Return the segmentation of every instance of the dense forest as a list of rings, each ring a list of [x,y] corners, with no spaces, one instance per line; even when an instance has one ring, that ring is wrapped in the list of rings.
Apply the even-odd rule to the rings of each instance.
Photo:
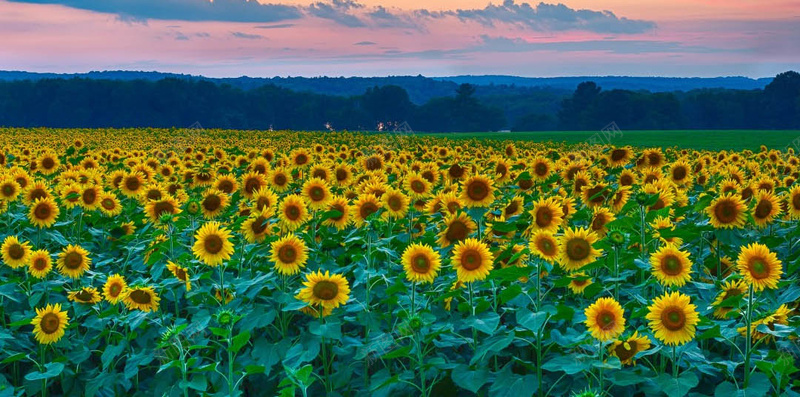
[[[37,127],[187,127],[196,123],[208,128],[320,130],[327,124],[336,129],[375,130],[379,124],[390,127],[406,121],[415,131],[492,131],[506,129],[517,131],[534,130],[598,130],[613,121],[623,129],[800,129],[800,74],[792,71],[780,74],[762,89],[700,89],[670,92],[616,89],[606,90],[592,81],[580,83],[574,92],[536,87],[477,86],[469,84],[453,84],[451,93],[437,88],[437,95],[421,103],[413,101],[407,89],[398,85],[372,86],[357,95],[334,95],[292,90],[271,84],[250,88],[243,88],[224,83],[176,78],[123,80],[72,78],[0,81],[0,126]]]

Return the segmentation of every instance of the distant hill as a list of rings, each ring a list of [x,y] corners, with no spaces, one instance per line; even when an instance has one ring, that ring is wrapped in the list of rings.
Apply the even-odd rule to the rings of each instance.
[[[432,79],[443,81],[451,81],[459,84],[464,83],[483,86],[492,85],[500,85],[526,87],[546,87],[571,90],[580,83],[586,81],[593,81],[606,90],[618,89],[633,90],[644,90],[655,92],[688,91],[696,89],[715,88],[748,90],[757,89],[762,89],[774,79],[772,77],[755,79],[740,76],[704,78],[695,77],[689,78],[667,77],[638,77],[616,76],[590,76],[568,77],[538,78],[487,75],[485,76],[464,76],[436,77]]]
[[[686,91],[697,89],[716,88],[750,90],[764,88],[773,78],[752,79],[744,77],[691,78],[603,76],[536,78],[509,76],[463,76],[441,77],[406,76],[368,77],[277,77],[265,78],[244,76],[236,78],[212,78],[183,74],[136,71],[100,71],[72,74],[40,73],[17,71],[0,71],[0,80],[34,80],[58,78],[78,78],[120,80],[126,81],[135,80],[157,81],[166,78],[174,78],[194,81],[205,80],[248,90],[271,84],[294,91],[347,97],[361,95],[369,88],[374,86],[397,85],[406,89],[413,104],[421,104],[437,97],[452,96],[459,84],[466,83],[477,85],[475,95],[482,98],[503,95],[545,95],[558,99],[570,95],[578,84],[585,81],[594,81],[605,90],[617,89],[636,90],[647,90],[653,92]]]

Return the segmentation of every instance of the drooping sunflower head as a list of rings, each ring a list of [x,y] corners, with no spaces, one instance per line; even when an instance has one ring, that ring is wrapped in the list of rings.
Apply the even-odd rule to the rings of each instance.
[[[152,287],[134,287],[126,290],[123,300],[124,304],[128,307],[129,310],[140,310],[146,312],[157,311],[159,306],[160,298]]]
[[[737,305],[744,297],[748,287],[742,280],[738,279],[725,282],[721,285],[721,292],[716,297],[712,304],[714,308],[713,316],[720,319],[725,319],[730,317]]]
[[[402,263],[408,280],[413,282],[428,283],[432,283],[440,269],[441,265],[440,255],[431,247],[425,244],[414,243],[408,246],[405,250],[402,256],[401,263]]]
[[[202,262],[210,266],[215,267],[219,265],[224,261],[230,259],[234,251],[234,247],[230,240],[232,234],[218,222],[207,222],[195,233],[195,242],[193,246],[193,252],[196,258]]]
[[[559,262],[564,269],[568,271],[575,271],[590,263],[594,262],[600,255],[603,252],[593,247],[593,245],[598,239],[596,233],[588,229],[578,228],[568,228],[559,240],[561,251],[559,258]]]
[[[324,273],[320,271],[307,274],[303,283],[304,287],[295,297],[313,306],[321,306],[325,309],[333,309],[345,304],[349,298],[350,290],[348,281],[342,275],[336,274],[330,274],[329,270]]]
[[[109,277],[108,277],[103,287],[103,293],[105,300],[112,304],[116,304],[122,300],[127,290],[128,286],[123,277],[119,274],[115,274]]]
[[[652,304],[648,308],[648,313],[645,318],[649,321],[649,326],[657,339],[661,340],[665,345],[682,345],[694,338],[697,323],[699,322],[699,316],[695,305],[690,303],[690,297],[679,292],[671,292],[663,295],[654,299]]]
[[[671,244],[667,244],[659,249],[651,255],[650,260],[652,268],[652,274],[664,285],[681,287],[691,279],[691,263],[688,252],[682,251],[676,246]]]
[[[13,269],[15,269],[29,264],[31,257],[31,247],[29,242],[22,242],[15,236],[7,236],[2,243],[2,258],[5,264]]]
[[[184,283],[187,291],[191,291],[191,282],[189,274],[188,269],[177,264],[169,260],[167,264],[167,269],[171,272],[176,279]]]
[[[36,308],[37,315],[30,323],[34,326],[33,333],[38,342],[45,345],[57,342],[65,335],[65,328],[69,325],[68,320],[67,311],[61,311],[61,304],[50,305],[49,303],[45,308]]]
[[[272,243],[271,248],[271,261],[274,262],[274,267],[277,272],[283,275],[293,275],[298,273],[305,265],[308,258],[308,249],[303,241],[293,234],[289,234]]]
[[[706,208],[706,212],[710,218],[711,224],[716,228],[742,228],[746,222],[746,215],[745,217],[746,206],[739,196],[734,194],[727,194],[719,197],[712,201],[710,205]]]
[[[72,291],[68,293],[68,299],[74,302],[86,304],[93,304],[101,302],[102,298],[97,290],[93,287],[84,287],[77,291]]]
[[[585,309],[585,314],[586,318],[585,323],[592,336],[602,342],[606,342],[616,338],[624,331],[626,321],[624,317],[624,311],[620,304],[614,299],[609,297],[597,299],[594,303]]]
[[[494,257],[485,243],[473,238],[469,238],[460,242],[454,247],[450,262],[457,272],[457,276],[460,281],[467,283],[485,279],[493,268]]]
[[[640,352],[648,350],[651,345],[650,339],[645,335],[640,336],[636,330],[633,335],[624,340],[616,340],[609,348],[609,353],[610,355],[618,358],[623,365],[635,365],[635,356]]]
[[[588,286],[593,283],[592,278],[583,272],[578,272],[570,274],[570,283],[566,286],[575,294],[582,294]]]
[[[770,251],[768,246],[756,242],[742,248],[737,259],[737,267],[745,282],[753,287],[754,291],[758,292],[767,289],[776,289],[779,281],[783,273],[782,264],[775,253]]]
[[[92,261],[87,250],[77,245],[69,245],[59,253],[57,260],[57,270],[65,276],[75,279],[81,277],[89,268]]]

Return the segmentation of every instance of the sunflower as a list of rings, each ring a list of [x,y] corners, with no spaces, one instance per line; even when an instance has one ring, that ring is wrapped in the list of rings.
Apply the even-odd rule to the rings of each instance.
[[[302,190],[302,195],[308,199],[310,209],[314,210],[326,207],[327,203],[332,199],[332,195],[327,183],[323,180],[315,177],[307,180],[303,185]]]
[[[121,214],[123,209],[120,201],[115,194],[103,192],[100,196],[98,201],[100,210],[104,214],[108,216],[115,216]]]
[[[178,265],[171,261],[167,261],[167,269],[172,273],[175,278],[184,283],[187,292],[191,290],[191,282],[187,268]]]
[[[30,263],[31,255],[31,247],[29,242],[22,242],[15,236],[7,236],[4,240],[0,249],[2,250],[2,258],[5,264],[13,269],[15,269]]]
[[[646,336],[639,336],[638,331],[635,331],[634,334],[625,340],[615,340],[613,344],[609,348],[609,354],[614,357],[618,357],[622,365],[635,365],[635,357],[637,353],[648,350],[651,345],[650,339]]]
[[[158,222],[163,215],[176,215],[182,212],[178,201],[174,198],[168,195],[166,195],[158,200],[149,200],[145,207],[145,211],[148,215],[151,221],[154,223]]]
[[[431,193],[432,188],[430,182],[417,173],[411,173],[405,178],[404,185],[407,191],[411,197],[415,199],[422,198],[429,196]]]
[[[221,191],[212,188],[207,190],[206,190],[200,203],[201,204],[201,208],[204,218],[209,219],[217,218],[227,207],[229,203],[229,199],[228,195]]]
[[[263,241],[269,233],[269,218],[259,211],[253,211],[242,224],[240,228],[240,232],[249,243],[255,243]]]
[[[126,291],[128,286],[123,277],[119,274],[115,274],[109,277],[108,277],[103,287],[103,293],[105,300],[112,304],[116,304],[122,300]]]
[[[267,183],[263,175],[259,173],[255,172],[251,172],[242,176],[242,181],[241,185],[242,193],[246,198],[252,198],[255,193],[267,185]]]
[[[137,172],[132,172],[130,173],[126,173],[122,178],[119,184],[119,188],[125,196],[130,197],[136,197],[143,193],[145,185],[144,177],[141,173]]]
[[[597,240],[597,235],[591,230],[579,228],[568,228],[559,240],[561,251],[559,258],[559,262],[566,271],[575,271],[595,261],[602,251],[596,249],[592,246]]]
[[[296,298],[303,301],[312,306],[322,306],[323,309],[334,309],[344,304],[348,301],[350,292],[349,283],[342,275],[336,274],[331,275],[329,271],[323,272],[319,271],[309,273],[305,276],[306,280],[302,283],[306,287],[301,289]]]
[[[219,222],[206,222],[196,233],[195,238],[196,240],[192,248],[195,257],[204,263],[210,266],[215,267],[219,265],[224,261],[230,259],[234,251],[234,247],[230,240],[231,234],[226,228],[222,227]]]
[[[604,237],[607,234],[608,230],[606,226],[607,224],[616,220],[616,216],[608,209],[604,207],[596,206],[593,211],[592,219],[590,225],[591,230],[597,233],[600,237]]]
[[[57,260],[57,270],[65,276],[76,279],[82,276],[89,268],[93,260],[89,256],[89,252],[83,248],[77,245],[69,245],[59,253]]]
[[[766,288],[773,289],[777,289],[777,284],[780,279],[783,272],[782,268],[782,264],[774,252],[771,252],[767,246],[759,243],[753,243],[742,248],[738,256],[737,263],[737,267],[745,282],[753,287],[756,292],[762,291]]]
[[[31,324],[34,326],[33,333],[38,342],[45,345],[57,342],[65,335],[65,329],[69,324],[69,319],[66,311],[61,311],[61,304],[50,305],[49,303],[45,308],[36,308],[37,316],[31,320]]]
[[[390,187],[381,197],[381,201],[386,211],[384,217],[398,219],[404,218],[409,208],[409,198],[399,190]]]
[[[40,180],[36,180],[30,184],[24,189],[23,194],[23,201],[26,205],[30,205],[39,199],[52,198],[52,195],[48,186],[44,181]]]
[[[52,269],[52,260],[50,254],[47,250],[36,250],[31,253],[29,265],[29,272],[32,276],[36,278],[41,279],[45,277],[49,274]]]
[[[269,187],[263,187],[254,193],[251,199],[253,209],[259,212],[266,217],[270,217],[274,215],[277,202],[278,202],[278,195],[272,191]]]
[[[425,283],[432,283],[440,269],[441,265],[441,260],[439,255],[431,246],[424,244],[415,243],[408,246],[403,253],[401,260],[405,271],[407,280],[414,282]]]
[[[349,223],[351,210],[348,201],[345,197],[336,194],[328,204],[327,211],[334,211],[339,214],[332,214],[323,221],[323,225],[335,227],[340,230],[344,229]]]
[[[606,342],[616,338],[624,331],[626,321],[624,317],[624,311],[620,304],[611,297],[598,298],[595,302],[585,309],[586,320],[584,322],[593,337],[602,342]]]
[[[557,260],[560,254],[560,243],[558,239],[554,237],[551,233],[543,230],[539,230],[533,234],[533,235],[530,239],[530,251],[536,256],[549,262],[553,262]]]
[[[732,311],[736,306],[724,303],[736,297],[743,297],[747,290],[747,284],[741,280],[733,280],[728,282],[724,282],[721,286],[722,291],[720,292],[712,303],[712,307],[714,307],[713,316],[719,319],[727,319]]]
[[[152,287],[136,287],[127,289],[123,298],[123,303],[127,306],[129,310],[140,310],[145,312],[156,311],[158,310],[160,298],[153,289]]]
[[[439,233],[439,237],[436,243],[441,247],[446,247],[451,245],[454,243],[467,239],[471,234],[477,230],[477,225],[466,213],[459,213],[447,216],[443,221],[445,228]]]
[[[344,163],[340,163],[335,167],[334,171],[335,179],[335,183],[339,186],[343,186],[341,187],[347,186],[351,183],[352,179],[352,171],[349,165]]]
[[[272,189],[278,192],[283,192],[287,190],[289,186],[293,179],[291,174],[282,168],[278,168],[270,172],[268,182]]]
[[[551,174],[553,170],[553,166],[552,162],[548,159],[544,157],[537,157],[532,160],[531,166],[531,170],[533,171],[531,176],[538,181],[542,181],[547,179]]]
[[[238,190],[238,183],[236,179],[232,176],[228,175],[223,175],[218,177],[214,183],[214,188],[226,194],[232,194]]]
[[[725,194],[712,201],[710,205],[706,208],[706,212],[710,218],[711,224],[716,228],[742,228],[746,222],[745,212],[746,206],[739,196],[734,194]]]
[[[510,218],[514,216],[518,215],[522,213],[524,209],[524,197],[516,196],[511,199],[502,209],[502,216],[506,218]]]
[[[293,231],[297,229],[310,218],[306,203],[302,197],[296,194],[292,194],[285,197],[279,206],[279,216],[281,227],[289,231]]]
[[[678,160],[673,163],[670,167],[670,178],[672,182],[676,185],[681,186],[691,186],[692,182],[691,168],[688,162],[684,160]]]
[[[222,292],[218,288],[214,288],[214,298],[215,298],[217,302],[222,302],[222,294],[224,293],[225,297],[224,304],[229,304],[234,298],[234,294],[228,289],[223,289]]]
[[[787,212],[788,216],[792,219],[800,219],[800,184],[794,183],[798,186],[794,186],[791,190],[785,197],[787,204]]]
[[[654,299],[653,303],[648,308],[648,313],[645,318],[649,321],[649,326],[656,338],[660,340],[667,345],[682,345],[694,338],[697,323],[700,321],[698,313],[695,305],[690,303],[690,297],[679,292],[671,292],[663,295]]]
[[[465,206],[469,208],[476,207],[485,207],[490,205],[495,200],[494,193],[494,181],[486,176],[480,175],[476,175],[467,178],[462,184],[460,197]]]
[[[575,294],[582,294],[587,287],[593,283],[592,278],[588,276],[583,272],[578,272],[570,274],[570,283],[566,286]]]
[[[19,184],[12,178],[7,177],[0,181],[0,200],[10,202],[14,202],[17,198],[21,192],[21,188]]]
[[[758,331],[758,326],[763,325],[773,331],[776,324],[788,325],[788,318],[790,311],[786,305],[782,304],[775,312],[767,314],[766,316],[751,323],[751,330],[752,343],[755,343],[761,340],[769,341],[774,340],[774,335]],[[746,336],[746,327],[740,327],[736,329],[742,336]]]
[[[358,226],[365,224],[369,216],[377,212],[382,208],[383,204],[377,197],[372,194],[361,194],[352,206],[351,209],[352,216],[354,223]]]
[[[608,164],[612,167],[620,167],[626,165],[630,162],[633,157],[633,153],[631,149],[627,147],[621,147],[610,150],[607,156],[607,160]]]
[[[562,207],[557,198],[553,197],[545,198],[543,197],[536,201],[530,211],[532,218],[529,231],[535,232],[540,230],[555,233],[562,223],[564,214]]]
[[[301,269],[305,267],[306,262],[308,258],[308,250],[304,242],[295,235],[291,234],[285,236],[271,244],[271,255],[270,259],[274,264],[274,268],[279,274],[286,275],[293,275],[299,273]]]
[[[82,188],[79,184],[75,183],[70,183],[67,185],[62,187],[59,193],[63,203],[66,208],[71,209],[77,206],[81,203],[82,192]]]
[[[483,280],[493,268],[494,257],[485,243],[473,238],[469,238],[460,242],[454,247],[450,262],[457,272],[457,279],[465,283]]]
[[[776,217],[780,215],[781,211],[781,207],[778,198],[772,192],[761,190],[755,194],[753,202],[754,202],[751,212],[755,225],[761,228],[765,227],[774,221]]]
[[[28,219],[33,225],[39,228],[48,228],[54,224],[61,211],[53,199],[48,197],[49,198],[41,198],[36,200],[30,208],[28,212]]]
[[[100,200],[99,199],[103,191],[98,186],[92,185],[88,185],[83,187],[80,198],[80,206],[87,210],[93,210],[98,208],[100,204]]]
[[[650,260],[652,268],[652,273],[659,281],[662,285],[682,287],[691,279],[691,263],[688,252],[679,250],[677,246],[671,244],[667,244],[659,249],[651,255]]]
[[[102,298],[97,290],[93,287],[84,287],[77,291],[72,291],[68,293],[68,299],[74,302],[86,304],[93,304],[101,302]]]

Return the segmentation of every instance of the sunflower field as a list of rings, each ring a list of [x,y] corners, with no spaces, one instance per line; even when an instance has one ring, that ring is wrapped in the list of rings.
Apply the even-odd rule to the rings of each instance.
[[[797,154],[766,149],[716,152],[669,148],[644,148],[338,132],[242,131],[163,129],[92,130],[0,129],[0,212],[2,264],[0,268],[0,395],[339,396],[659,396],[729,396],[798,395],[800,391],[800,284],[798,278],[800,247],[800,166]]]

